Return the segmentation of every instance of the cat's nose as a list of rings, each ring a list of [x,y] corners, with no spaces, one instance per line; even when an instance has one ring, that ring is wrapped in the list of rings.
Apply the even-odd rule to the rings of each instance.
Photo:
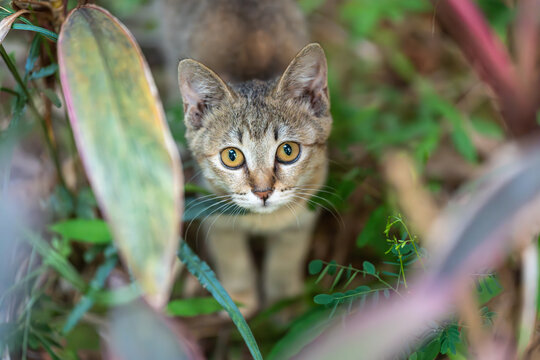
[[[273,189],[269,188],[265,188],[267,189],[253,189],[252,191],[255,195],[261,199],[261,200],[266,201],[270,195],[273,191]]]

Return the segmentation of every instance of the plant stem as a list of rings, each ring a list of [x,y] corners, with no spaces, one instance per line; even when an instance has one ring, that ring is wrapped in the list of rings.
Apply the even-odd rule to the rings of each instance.
[[[67,189],[66,183],[62,173],[59,159],[46,125],[45,120],[41,116],[35,105],[31,96],[27,88],[14,64],[1,43],[0,46],[0,54],[7,66],[9,70],[27,98],[27,102],[31,110],[39,121],[42,127],[44,134],[47,146],[50,152],[57,171],[57,175],[62,186]]]

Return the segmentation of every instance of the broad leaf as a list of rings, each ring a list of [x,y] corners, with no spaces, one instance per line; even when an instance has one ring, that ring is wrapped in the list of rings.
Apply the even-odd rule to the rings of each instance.
[[[84,242],[99,244],[105,244],[111,242],[112,238],[108,226],[103,220],[95,219],[90,220],[84,219],[73,219],[57,223],[49,227],[51,231],[55,232],[67,238]]]
[[[77,146],[87,174],[99,204],[109,224],[119,253],[141,286],[152,305],[160,307],[165,305],[174,275],[172,269],[178,242],[179,223],[182,198],[182,180],[179,156],[166,123],[163,108],[157,96],[157,91],[147,65],[133,37],[121,23],[106,11],[96,6],[89,5],[75,9],[67,18],[61,30],[58,43],[58,53],[60,76],[66,103]]]

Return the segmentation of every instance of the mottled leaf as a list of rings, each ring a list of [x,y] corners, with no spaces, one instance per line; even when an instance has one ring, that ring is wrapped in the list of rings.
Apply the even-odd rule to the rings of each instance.
[[[157,91],[149,70],[140,50],[133,37],[121,23],[106,11],[96,6],[89,5],[75,9],[67,18],[61,30],[58,43],[58,53],[60,76],[66,103],[77,146],[94,193],[109,225],[120,254],[141,286],[151,304],[160,307],[165,305],[174,275],[172,268],[178,243],[179,222],[182,199],[182,180],[179,156],[166,123],[163,108],[157,96]]]

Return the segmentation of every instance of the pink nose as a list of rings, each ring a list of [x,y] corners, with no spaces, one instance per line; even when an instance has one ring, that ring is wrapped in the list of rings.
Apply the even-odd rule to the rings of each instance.
[[[265,188],[267,189],[259,190],[255,189],[251,191],[255,194],[255,195],[261,199],[261,200],[266,201],[270,195],[273,191],[273,190],[269,188]]]

